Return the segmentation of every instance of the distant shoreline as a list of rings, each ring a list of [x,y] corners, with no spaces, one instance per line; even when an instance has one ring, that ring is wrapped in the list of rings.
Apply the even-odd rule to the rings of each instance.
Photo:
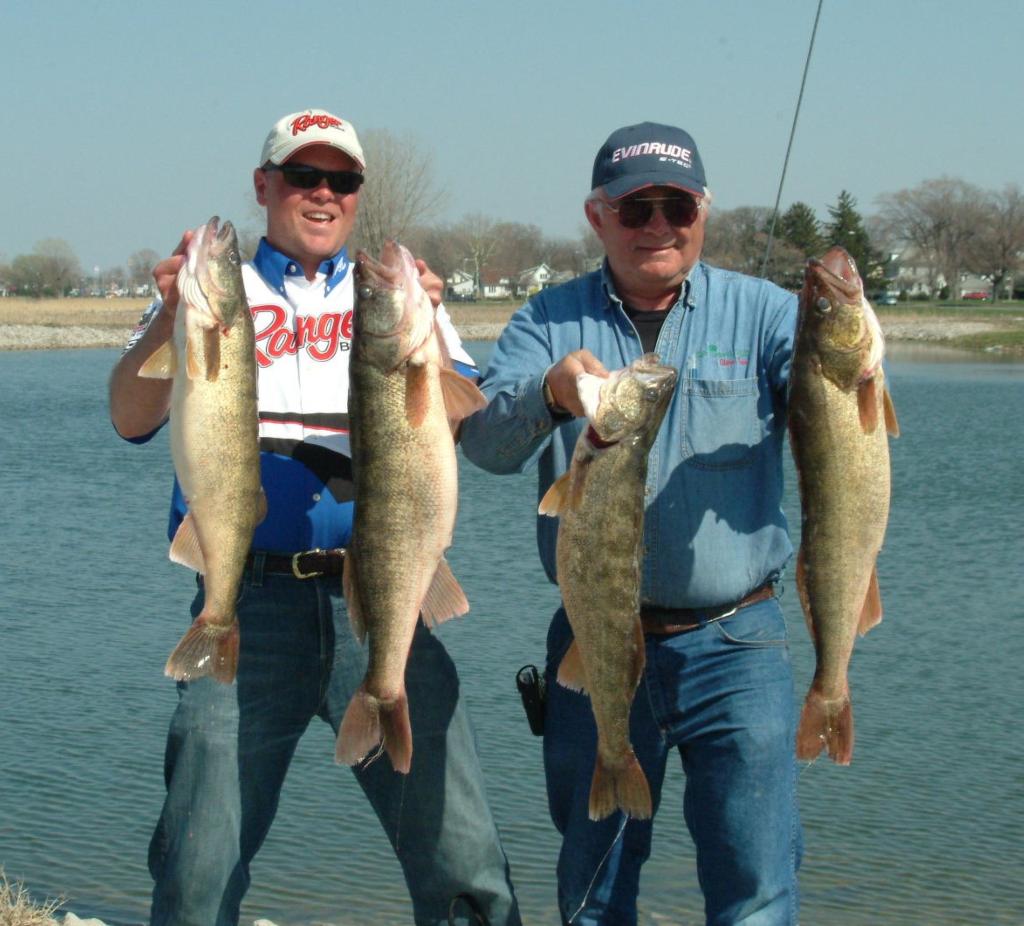
[[[66,299],[37,301],[9,298],[0,300],[0,351],[121,348],[126,343],[148,300],[110,300]],[[876,312],[888,342],[944,347],[975,354],[997,355],[1012,358],[1024,358],[1024,317],[1012,308],[982,310],[928,306],[918,308],[910,306],[892,310],[883,307]],[[447,307],[455,326],[464,341],[497,340],[519,303],[456,303]]]

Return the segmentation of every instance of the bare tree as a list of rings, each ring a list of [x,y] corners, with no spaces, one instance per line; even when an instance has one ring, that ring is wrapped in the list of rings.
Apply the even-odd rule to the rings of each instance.
[[[18,290],[34,296],[51,295],[62,296],[77,282],[81,275],[80,261],[68,243],[62,239],[45,239],[38,242],[30,255],[20,255],[14,258],[10,267],[11,282]]]
[[[982,202],[983,220],[979,232],[971,241],[969,261],[972,270],[991,279],[993,302],[1008,280],[1012,283],[1015,274],[1019,272],[1024,264],[1024,196],[1018,184],[1008,184],[1002,191],[989,193]]]
[[[933,272],[943,274],[952,298],[960,298],[960,274],[969,267],[972,242],[982,226],[984,194],[975,186],[957,178],[944,177],[925,181],[912,189],[906,189],[879,197],[880,209],[879,217],[892,237],[911,247],[918,258],[930,264]]]
[[[444,198],[434,179],[432,155],[410,136],[397,136],[387,130],[371,129],[362,134],[362,143],[367,163],[366,180],[361,188],[358,217],[351,244],[377,254],[387,238],[402,239],[414,225],[424,223],[436,213]]]
[[[475,287],[478,297],[480,293],[481,275],[490,265],[501,243],[501,225],[483,214],[475,213],[466,216],[447,230],[457,254],[462,254],[461,261],[465,266],[457,269],[465,269],[473,274]]]
[[[152,270],[162,257],[154,250],[147,248],[135,252],[128,257],[127,265],[130,282],[136,286],[152,284]]]

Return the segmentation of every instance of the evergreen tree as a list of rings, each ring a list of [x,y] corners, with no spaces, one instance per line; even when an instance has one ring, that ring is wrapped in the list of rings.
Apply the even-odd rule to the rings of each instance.
[[[870,237],[856,208],[856,202],[851,194],[844,190],[840,194],[836,205],[828,209],[831,219],[825,226],[825,234],[826,246],[838,245],[844,248],[853,259],[866,286],[870,288],[869,280],[876,281],[881,278],[881,254],[871,246]]]
[[[779,224],[780,238],[800,252],[805,258],[820,257],[825,247],[818,220],[810,206],[802,202],[796,202],[781,216]]]

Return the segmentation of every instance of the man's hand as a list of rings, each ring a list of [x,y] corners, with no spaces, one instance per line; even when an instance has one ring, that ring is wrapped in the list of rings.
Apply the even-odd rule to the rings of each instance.
[[[416,259],[415,264],[420,274],[419,282],[428,296],[435,309],[441,303],[443,296],[443,281],[432,271],[424,260],[420,259]]]
[[[564,409],[577,417],[581,417],[585,414],[578,394],[576,378],[579,374],[585,372],[604,377],[610,375],[605,367],[589,350],[582,349],[567,355],[549,370],[546,377],[546,382],[556,405]]]

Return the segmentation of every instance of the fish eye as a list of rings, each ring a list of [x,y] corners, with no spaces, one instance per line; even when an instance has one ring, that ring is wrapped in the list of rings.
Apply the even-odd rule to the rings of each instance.
[[[372,297],[373,293],[372,288],[365,284],[359,287],[359,296],[364,299],[368,299]]]
[[[822,296],[817,300],[816,307],[821,313],[830,312],[832,307],[830,301],[826,297]]]

